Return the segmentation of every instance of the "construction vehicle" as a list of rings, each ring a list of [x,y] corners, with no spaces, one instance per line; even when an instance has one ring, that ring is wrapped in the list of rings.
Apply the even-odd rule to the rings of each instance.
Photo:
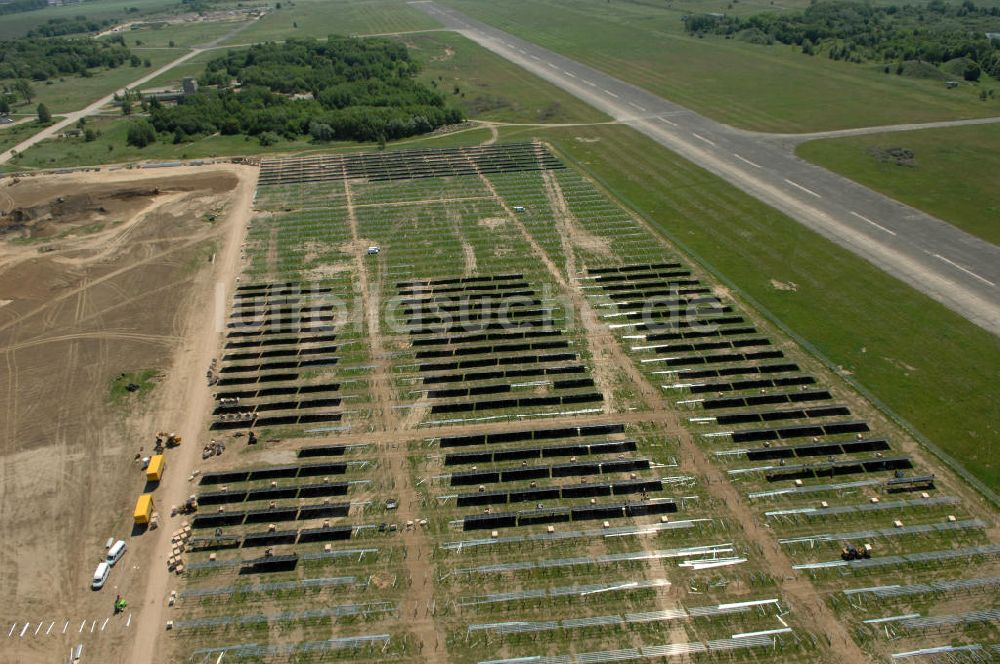
[[[155,505],[152,494],[142,494],[137,500],[134,511],[134,522],[138,525],[148,525],[153,521]]]
[[[173,510],[174,514],[193,514],[198,511],[198,496],[190,495],[180,507],[175,507]]]
[[[165,456],[161,454],[158,454],[151,457],[149,462],[145,470],[147,482],[159,482],[161,479],[166,466]]]
[[[158,432],[156,435],[156,442],[154,446],[154,454],[162,454],[165,448],[172,448],[180,446],[183,438],[174,433],[170,433]]]
[[[847,561],[866,559],[870,559],[872,548],[870,544],[863,545],[860,549],[856,547],[851,543],[847,543],[845,547],[842,548],[841,555],[842,560]]]

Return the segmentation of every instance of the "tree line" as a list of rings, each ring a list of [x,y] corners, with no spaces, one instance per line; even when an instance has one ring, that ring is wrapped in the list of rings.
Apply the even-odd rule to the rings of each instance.
[[[36,81],[45,81],[51,78],[67,75],[89,76],[93,69],[118,67],[126,63],[136,65],[141,64],[141,59],[131,53],[122,40],[97,40],[89,38],[24,38],[0,43],[0,79],[28,79]]]
[[[995,31],[1000,19],[1000,7],[978,7],[970,0],[954,5],[938,0],[932,0],[924,5],[913,4],[878,6],[852,0],[833,0],[813,4],[802,12],[782,14],[767,12],[744,17],[713,14],[687,16],[683,18],[687,32],[698,35],[715,34],[738,38],[758,43],[780,43],[800,46],[807,55],[823,54],[834,60],[889,63],[918,60],[938,65],[961,59],[969,60],[962,75],[968,80],[978,80],[982,71],[1000,79],[1000,40],[986,38],[986,32]]]
[[[429,132],[443,125],[462,121],[461,111],[446,106],[444,97],[414,79],[419,67],[403,44],[387,40],[332,38],[328,41],[302,40],[256,45],[244,51],[232,52],[208,62],[201,83],[218,86],[214,89],[203,87],[174,106],[151,102],[149,106],[150,129],[180,142],[196,135],[217,134],[257,136],[263,145],[282,138],[293,140],[306,135],[317,141],[341,140],[386,141]],[[138,121],[135,136],[149,143],[150,131]]]
[[[115,19],[107,19],[100,21],[89,19],[83,15],[70,18],[51,18],[46,23],[27,32],[25,36],[29,38],[38,37],[55,37],[83,33],[95,33],[116,23]]]
[[[43,9],[48,6],[48,0],[13,0],[0,5],[0,15],[18,13]]]

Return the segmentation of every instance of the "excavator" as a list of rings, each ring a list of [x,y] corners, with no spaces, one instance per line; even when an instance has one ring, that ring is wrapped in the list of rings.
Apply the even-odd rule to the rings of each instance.
[[[866,544],[859,548],[848,542],[845,547],[842,548],[841,555],[841,560],[848,561],[866,559],[870,559],[872,548],[870,544]]]

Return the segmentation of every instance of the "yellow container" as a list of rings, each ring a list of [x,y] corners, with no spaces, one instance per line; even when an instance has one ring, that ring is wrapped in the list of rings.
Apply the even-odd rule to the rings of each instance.
[[[156,455],[151,457],[150,461],[146,469],[146,477],[147,481],[160,481],[166,466],[164,455]]]
[[[134,512],[134,520],[136,524],[144,525],[149,523],[154,509],[153,494],[142,494],[137,500]]]

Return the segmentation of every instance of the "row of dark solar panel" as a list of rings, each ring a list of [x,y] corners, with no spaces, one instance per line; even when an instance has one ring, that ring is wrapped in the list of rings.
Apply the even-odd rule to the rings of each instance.
[[[693,306],[681,307],[674,306],[661,308],[658,303],[654,302],[647,306],[641,311],[629,312],[622,315],[617,318],[632,321],[642,321],[649,325],[657,326],[663,323],[653,324],[645,321],[649,319],[661,320],[666,319],[686,319],[692,316],[701,316],[728,313],[733,313],[733,308],[729,305],[722,305],[712,302],[694,302]],[[640,329],[640,325],[634,329]]]
[[[844,406],[822,406],[814,408],[782,410],[721,415],[715,418],[718,424],[732,424],[758,422],[769,422],[793,419],[809,419],[845,415],[850,415],[850,410]]]
[[[264,417],[254,417],[244,420],[218,420],[213,422],[210,428],[214,430],[249,429],[266,426],[289,426],[299,424],[313,424],[339,422],[344,416],[340,413],[317,413],[315,414],[287,415]]]
[[[745,375],[761,375],[781,373],[787,373],[799,371],[800,367],[794,363],[779,363],[781,364],[747,365],[696,370],[681,370],[675,374],[678,380],[687,380],[714,377],[721,377]]]
[[[643,458],[598,461],[585,461],[547,466],[522,466],[488,470],[478,470],[453,473],[450,478],[450,486],[461,486],[566,477],[576,477],[627,472],[650,469],[650,460]]]
[[[199,493],[197,499],[200,506],[239,503],[250,501],[291,499],[345,495],[348,493],[349,484],[345,482],[285,486],[281,487],[268,487],[256,489],[237,489],[222,491]]]
[[[885,451],[891,449],[886,439],[854,439],[856,440],[821,442],[783,446],[754,448],[746,451],[746,457],[750,460],[764,460],[783,459],[799,457],[826,456],[866,452]]]
[[[286,386],[267,388],[255,390],[219,392],[215,395],[216,400],[227,399],[248,399],[263,398],[273,396],[335,392],[339,391],[340,387],[340,383],[333,383],[331,384],[319,384],[296,386]]]
[[[313,322],[329,322],[334,320],[334,315],[329,313],[320,313],[301,316],[296,315],[280,317],[274,317],[252,318],[232,320],[225,326],[230,329],[239,328],[243,329],[252,328],[256,329],[261,328],[272,328],[277,325],[300,324]]]
[[[679,303],[698,302],[708,302],[710,297],[714,298],[712,290],[705,287],[695,287],[691,285],[672,285],[668,288],[652,289],[646,291],[631,293],[605,293],[606,297],[620,307],[647,306],[672,306]]]
[[[248,307],[233,310],[229,319],[231,323],[244,324],[259,320],[273,320],[280,317],[295,316],[305,319],[313,315],[332,312],[333,308],[332,304],[319,304],[313,303],[306,306],[296,306]]]
[[[329,287],[314,287],[286,295],[271,295],[265,291],[259,294],[251,293],[241,293],[234,296],[233,309],[240,310],[249,308],[284,307],[315,303],[318,298],[312,296],[330,293],[334,290]]]
[[[269,531],[257,533],[249,533],[242,537],[234,536],[190,538],[188,545],[189,549],[197,551],[208,551],[241,548],[248,548],[300,543],[298,544],[350,540],[354,528],[350,526],[333,526],[330,527],[283,531]],[[244,561],[244,564],[253,564],[255,561]]]
[[[843,476],[871,472],[880,472],[892,470],[902,470],[912,468],[912,462],[908,456],[896,456],[894,457],[883,457],[855,460],[830,461],[809,465],[787,466],[775,471],[765,474],[767,481],[772,482],[800,479]]]
[[[509,393],[513,390],[513,386],[509,384],[494,384],[464,388],[457,388],[430,390],[425,393],[428,398],[455,398],[488,394],[494,394]],[[555,390],[594,387],[594,381],[590,378],[583,378],[579,379],[554,380],[552,386]]]
[[[280,357],[294,357],[306,355],[313,355],[334,352],[338,350],[338,346],[334,345],[325,345],[306,348],[298,348],[276,349],[260,351],[231,353],[224,354],[221,361],[226,362],[235,362]]]
[[[298,401],[294,400],[258,403],[254,404],[243,403],[239,404],[218,406],[212,411],[215,416],[245,413],[258,413],[271,411],[296,410],[331,407],[336,407],[340,405],[342,400],[336,397],[327,397],[329,398],[310,399]]]
[[[573,499],[617,495],[629,495],[662,491],[663,485],[661,479],[653,480],[631,480],[613,483],[583,484],[560,487],[531,488],[517,491],[479,492],[461,494],[457,495],[457,506],[480,506],[518,503],[545,500]]]
[[[446,466],[457,465],[502,462],[518,460],[575,456],[614,454],[637,451],[637,443],[633,440],[623,440],[621,441],[602,441],[587,443],[583,442],[577,443],[525,448],[518,448],[477,452],[446,454],[444,462]]]
[[[196,514],[191,523],[192,527],[197,529],[240,525],[256,523],[270,523],[331,517],[344,517],[348,515],[351,503],[329,503],[316,505],[307,505],[296,507],[278,507],[267,509],[232,512],[221,512]]]
[[[598,393],[585,393],[560,396],[523,397],[515,399],[508,399],[481,401],[466,403],[437,404],[431,407],[431,414],[473,412],[479,412],[509,408],[527,408],[592,403],[603,401],[603,396]]]
[[[831,398],[831,394],[825,390],[813,390],[788,393],[771,393],[738,397],[731,397],[707,399],[701,403],[705,410],[717,409],[724,409],[748,406],[753,406],[802,402],[810,402],[827,400]]]
[[[557,523],[572,521],[603,520],[621,518],[630,518],[649,515],[673,513],[678,510],[674,502],[656,502],[654,503],[636,503],[604,506],[596,505],[574,508],[526,511],[514,513],[507,513],[467,516],[463,520],[463,530],[476,530]]]
[[[273,283],[243,284],[236,286],[235,290],[239,293],[270,291],[274,289],[287,289],[296,285],[296,282],[275,282]],[[238,298],[240,295],[236,295]]]
[[[629,265],[616,267],[596,268],[591,268],[587,270],[587,275],[601,275],[619,273],[629,273],[656,270],[673,268],[681,265],[677,263],[650,263],[652,264]]]
[[[708,383],[697,385],[692,385],[689,389],[694,394],[715,392],[739,391],[762,388],[812,385],[816,383],[815,377],[805,375],[797,375],[784,377],[755,379],[749,379],[730,382]],[[760,367],[752,367],[749,369],[757,369]],[[773,369],[773,367],[764,368]]]
[[[694,328],[699,329],[743,323],[744,319],[740,316],[725,316],[693,317],[689,315],[682,315],[675,320],[659,321],[652,323],[642,323],[633,325],[630,329],[635,333],[650,332],[655,334],[662,333],[668,333],[673,331]]]
[[[321,445],[315,446],[305,447],[298,449],[296,454],[297,458],[312,457],[344,456],[348,448],[346,445]]]
[[[624,433],[626,425],[618,423],[613,424],[606,424],[564,428],[531,429],[518,431],[484,434],[441,437],[440,442],[440,447],[444,448],[506,443],[533,440],[550,440],[564,438],[573,438],[597,436],[604,436],[613,434]]]
[[[419,350],[415,354],[415,359],[433,359],[451,357],[458,357],[474,355],[511,353],[532,350],[547,350],[569,348],[570,340],[531,341],[523,343],[480,346],[462,346],[457,348],[447,349]]]
[[[712,341],[693,343],[662,344],[650,349],[658,353],[674,353],[699,352],[713,350],[746,348],[764,346],[771,346],[771,340],[761,337],[755,337],[755,338]]]
[[[333,325],[326,323],[318,325],[304,326],[300,321],[286,325],[277,325],[265,327],[258,327],[247,330],[234,330],[227,332],[226,339],[238,339],[245,340],[249,337],[256,337],[252,341],[263,343],[269,339],[277,338],[281,335],[327,335],[335,330]]]
[[[685,267],[680,263],[669,263],[661,264],[654,269],[641,270],[637,270],[626,273],[617,273],[594,277],[593,281],[603,287],[605,284],[609,284],[666,277],[672,274],[672,271]]]
[[[458,362],[451,362],[428,364],[421,364],[417,367],[419,372],[445,371],[492,366],[504,366],[522,364],[537,364],[551,362],[574,361],[578,360],[577,353],[555,353],[553,354],[531,355],[522,355],[498,358],[483,358],[472,360],[465,360]]]
[[[331,366],[339,363],[339,357],[335,356],[316,358],[297,360],[290,360],[269,362],[254,364],[227,364],[222,366],[219,370],[220,374],[248,373],[284,369],[292,369],[321,366]]]
[[[684,339],[710,338],[715,337],[748,335],[759,333],[755,327],[735,327],[729,328],[723,327],[719,329],[707,330],[698,330],[682,332],[659,333],[647,335],[645,341],[662,341]]]
[[[696,285],[700,283],[697,279],[691,279],[691,270],[682,269],[661,272],[657,276],[646,279],[624,280],[614,283],[598,283],[605,294],[626,293],[640,293],[649,289],[660,288],[665,284],[690,285]]]
[[[464,312],[458,316],[424,315],[417,318],[408,318],[403,323],[411,334],[417,334],[413,330],[419,326],[452,324],[457,320],[467,325],[473,325],[478,322],[499,321],[507,325],[511,325],[516,318],[518,322],[524,319],[550,319],[554,314],[554,309],[522,309],[517,306],[504,307],[476,312]]]
[[[493,330],[515,330],[525,328],[544,328],[551,325],[552,321],[550,315],[537,320],[521,319],[516,321],[502,320],[493,322],[471,321],[462,321],[442,327],[409,327],[408,332],[411,336],[432,335],[446,337],[450,335],[456,335],[486,332]]]
[[[272,337],[242,341],[229,341],[225,344],[225,348],[229,349],[294,345],[304,345],[314,343],[332,342],[336,340],[337,334],[324,334],[318,333],[308,336],[296,336]]]
[[[820,424],[797,424],[775,427],[734,431],[731,435],[734,442],[750,442],[797,438],[802,437],[813,437],[852,433],[865,433],[871,430],[869,426],[865,421],[849,421]]]
[[[256,306],[258,298],[263,298],[264,303],[281,303],[284,299],[301,297],[308,298],[312,296],[329,294],[334,292],[334,288],[327,286],[310,286],[289,282],[288,284],[276,285],[272,287],[264,286],[258,289],[244,290],[234,293],[234,308],[240,308],[248,306]]]
[[[670,367],[703,364],[714,364],[755,361],[759,360],[776,359],[784,357],[781,350],[767,350],[744,353],[727,353],[711,355],[666,358],[661,361],[662,365]]]
[[[441,345],[454,345],[487,341],[501,341],[561,336],[562,330],[542,329],[533,326],[522,330],[499,332],[487,332],[447,337],[420,338],[411,340],[411,345],[415,347]]]
[[[537,367],[526,369],[514,369],[503,371],[494,371],[448,374],[433,376],[421,376],[422,383],[426,385],[434,384],[477,381],[504,378],[517,378],[562,375],[584,373],[588,370],[582,364],[562,367]]]
[[[303,477],[314,477],[345,473],[347,469],[347,464],[341,462],[274,466],[257,468],[206,473],[201,477],[199,484],[203,485],[220,484],[230,484],[240,482],[273,479]]]

